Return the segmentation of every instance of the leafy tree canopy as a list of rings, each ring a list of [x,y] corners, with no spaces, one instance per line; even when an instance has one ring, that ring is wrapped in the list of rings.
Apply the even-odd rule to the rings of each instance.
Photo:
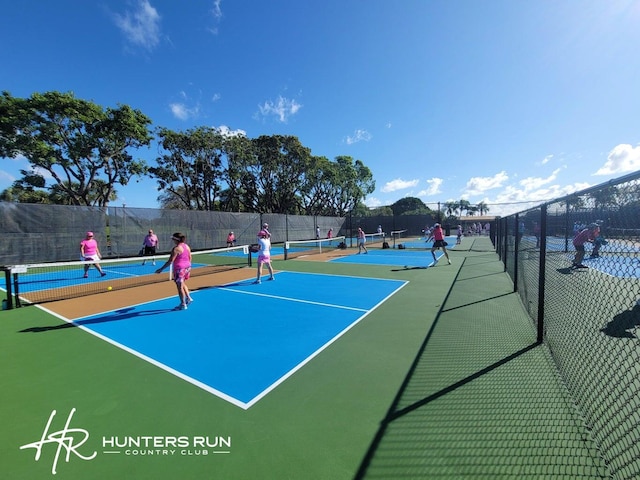
[[[127,185],[132,177],[144,174],[146,170],[145,162],[134,160],[129,150],[149,145],[152,137],[148,128],[151,122],[146,116],[126,105],[105,109],[92,102],[78,99],[71,93],[50,92],[44,93],[34,93],[30,98],[18,98],[5,91],[0,98],[0,156],[13,158],[22,155],[30,162],[32,170],[18,181],[35,189],[44,187],[34,184],[30,175],[46,175],[52,179],[55,189],[54,194],[47,197],[53,202],[61,198],[68,204],[104,206],[115,197],[115,185]]]

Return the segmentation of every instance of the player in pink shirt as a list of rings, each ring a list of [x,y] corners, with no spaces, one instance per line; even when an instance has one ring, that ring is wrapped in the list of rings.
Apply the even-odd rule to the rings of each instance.
[[[101,277],[107,275],[101,268],[100,264],[98,262],[101,258],[101,254],[99,250],[97,242],[94,238],[93,232],[89,231],[86,234],[86,238],[81,241],[80,244],[81,260],[88,262],[92,262],[84,265],[84,278],[88,278],[88,271],[92,263],[100,273]]]
[[[157,250],[159,246],[159,241],[157,236],[151,228],[147,234],[144,238],[142,248],[143,246],[143,256],[152,256],[152,264],[155,265],[155,257]],[[145,265],[147,259],[144,259],[141,265]]]
[[[433,237],[434,241],[431,251],[434,261],[434,265],[437,260],[435,252],[438,248],[442,249],[447,260],[449,265],[451,264],[446,247],[447,243],[444,238],[444,233],[442,228],[440,224],[436,223],[432,232]]]
[[[573,244],[576,250],[576,254],[572,263],[572,268],[584,269],[588,268],[586,265],[582,264],[585,254],[585,249],[584,244],[587,242],[594,242],[600,231],[598,224],[590,224],[588,227],[581,230],[577,233],[573,239]]]
[[[190,276],[192,256],[190,247],[185,242],[187,237],[179,232],[175,232],[172,237],[174,244],[170,257],[163,266],[156,270],[156,273],[161,273],[167,266],[172,265],[173,273],[173,279],[176,285],[180,303],[175,310],[186,310],[188,304],[192,302],[189,289],[186,283]]]

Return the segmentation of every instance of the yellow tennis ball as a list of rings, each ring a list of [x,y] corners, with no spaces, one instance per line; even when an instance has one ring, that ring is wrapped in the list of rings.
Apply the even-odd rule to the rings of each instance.
[[[107,291],[111,291],[112,289],[111,285],[110,287],[109,285],[107,288]]]

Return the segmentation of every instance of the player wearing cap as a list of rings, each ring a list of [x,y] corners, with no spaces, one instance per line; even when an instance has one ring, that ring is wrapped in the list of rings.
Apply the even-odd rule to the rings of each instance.
[[[232,247],[235,245],[236,239],[233,231],[230,231],[227,237],[227,248]]]
[[[449,266],[451,264],[446,247],[447,243],[444,238],[444,233],[440,223],[435,223],[432,234],[434,239],[434,242],[431,251],[434,261],[434,265],[437,261],[435,251],[439,248],[443,249],[444,254],[447,259]]]
[[[190,273],[192,265],[192,258],[191,249],[186,242],[186,235],[180,232],[175,232],[171,238],[174,243],[170,256],[163,266],[156,270],[156,273],[160,273],[171,264],[172,266],[173,279],[176,285],[178,295],[180,300],[180,304],[174,310],[186,310],[188,306],[193,300],[186,282],[190,277]]]
[[[97,241],[94,238],[93,232],[89,231],[86,234],[86,238],[81,241],[80,244],[81,259],[87,262],[91,262],[84,265],[84,278],[88,278],[88,271],[92,263],[100,273],[101,277],[107,275],[101,268],[100,264],[98,262],[101,258],[101,254],[99,250]]]
[[[159,241],[157,236],[152,229],[149,229],[148,234],[144,237],[143,242],[143,256],[152,256],[152,264],[155,265],[155,256],[159,245]],[[147,259],[143,259],[142,265],[145,265]]]
[[[271,238],[271,234],[269,230],[269,226],[266,222],[262,224],[262,227],[259,233],[258,234],[258,241],[260,238],[260,233],[264,232],[266,234],[266,238],[270,239]]]
[[[266,265],[270,274],[269,280],[275,280],[274,273],[271,263],[270,252],[271,244],[268,231],[262,229],[258,234],[259,251],[258,256],[257,277],[254,283],[260,285],[263,265]]]

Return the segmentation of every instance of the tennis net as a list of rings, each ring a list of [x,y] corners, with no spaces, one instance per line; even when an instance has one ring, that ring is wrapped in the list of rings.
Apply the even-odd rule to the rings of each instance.
[[[392,248],[396,248],[396,245],[405,241],[407,234],[407,230],[405,229],[403,230],[399,230],[390,232],[390,235],[392,239]]]
[[[383,233],[372,233],[370,234],[365,234],[366,244],[369,245],[381,245],[384,243],[385,239],[385,234]]]
[[[344,242],[345,236],[326,239],[291,241],[285,242],[284,251],[284,259],[286,260],[300,257],[328,252],[337,249],[340,243]]]
[[[98,262],[104,275],[100,273],[91,261],[62,262],[20,265],[5,267],[11,273],[5,277],[12,283],[7,286],[7,294],[12,293],[15,299],[13,303],[18,307],[25,303],[40,303],[73,298],[114,290],[119,290],[171,280],[171,267],[158,274],[154,272],[170,258],[168,254],[152,256],[115,259],[103,259]],[[251,254],[248,245],[234,247],[192,252],[192,261],[191,276],[200,276],[251,266]]]

